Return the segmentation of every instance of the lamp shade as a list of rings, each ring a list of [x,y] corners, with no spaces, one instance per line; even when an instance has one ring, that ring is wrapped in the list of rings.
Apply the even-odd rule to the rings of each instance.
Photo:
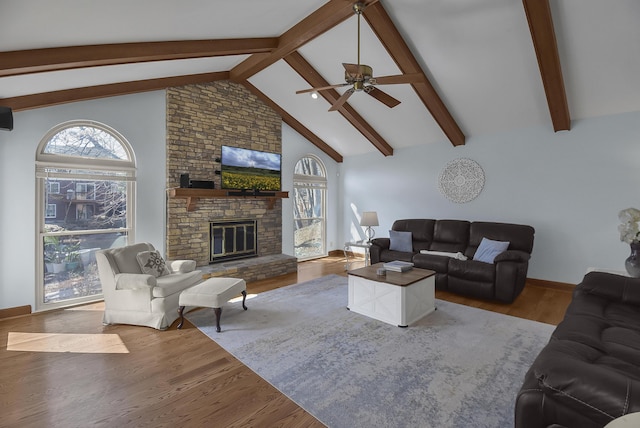
[[[360,223],[361,226],[365,226],[369,227],[374,226],[378,226],[379,224],[377,214],[377,212],[363,212],[362,215]]]

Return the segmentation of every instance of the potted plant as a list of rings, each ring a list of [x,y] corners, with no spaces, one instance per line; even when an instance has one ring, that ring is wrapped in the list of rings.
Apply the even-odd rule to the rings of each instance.
[[[62,243],[60,241],[59,237],[55,236],[45,236],[44,241],[44,255],[47,271],[55,273],[59,273],[65,271],[65,254]]]
[[[72,271],[77,270],[80,264],[80,246],[78,242],[76,242],[71,244],[67,244],[65,248],[65,267],[67,271]]]

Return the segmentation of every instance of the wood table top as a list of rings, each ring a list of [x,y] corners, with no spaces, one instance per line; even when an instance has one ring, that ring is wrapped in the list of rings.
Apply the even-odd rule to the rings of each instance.
[[[407,286],[426,278],[435,275],[436,272],[431,270],[416,268],[415,267],[408,271],[404,272],[386,271],[384,275],[378,275],[377,270],[383,267],[384,263],[378,263],[373,265],[347,271],[348,275],[358,276],[369,280],[386,283],[399,286]]]

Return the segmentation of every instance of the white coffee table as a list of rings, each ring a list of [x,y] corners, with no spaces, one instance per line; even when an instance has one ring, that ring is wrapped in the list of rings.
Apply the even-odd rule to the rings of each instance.
[[[640,411],[635,413],[630,413],[615,419],[607,424],[604,428],[635,428],[640,426]]]
[[[435,271],[415,268],[403,273],[387,271],[385,276],[378,276],[377,271],[383,264],[379,263],[374,265],[348,271],[348,310],[400,327],[406,327],[422,318],[435,310]]]

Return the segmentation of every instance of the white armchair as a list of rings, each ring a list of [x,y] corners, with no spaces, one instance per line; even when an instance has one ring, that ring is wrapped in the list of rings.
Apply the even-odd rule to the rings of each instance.
[[[150,243],[140,243],[122,247],[96,251],[96,259],[104,297],[105,309],[103,319],[103,324],[131,324],[151,327],[162,330],[166,329],[178,318],[179,296],[182,291],[202,281],[202,271],[195,270],[196,262],[191,260],[166,261],[167,269],[161,276],[143,273],[138,254],[156,250]]]

